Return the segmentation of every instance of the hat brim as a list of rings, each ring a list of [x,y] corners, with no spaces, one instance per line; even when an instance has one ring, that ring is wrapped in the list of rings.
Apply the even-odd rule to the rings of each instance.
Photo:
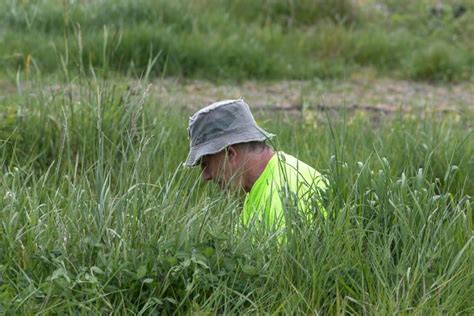
[[[207,142],[193,146],[192,145],[187,158],[183,166],[189,167],[193,167],[197,165],[203,156],[212,154],[216,154],[224,149],[228,146],[237,144],[255,141],[265,141],[270,139],[274,137],[275,135],[267,132],[260,128],[256,127],[252,127],[251,129],[225,134]]]

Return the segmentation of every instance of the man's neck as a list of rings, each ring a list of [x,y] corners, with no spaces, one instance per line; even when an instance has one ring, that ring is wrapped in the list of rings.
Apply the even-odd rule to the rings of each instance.
[[[246,172],[243,180],[244,180],[243,187],[246,192],[250,192],[251,189],[264,170],[270,160],[274,154],[273,150],[270,148],[265,148],[263,151],[258,153],[249,155],[249,158],[246,163]]]

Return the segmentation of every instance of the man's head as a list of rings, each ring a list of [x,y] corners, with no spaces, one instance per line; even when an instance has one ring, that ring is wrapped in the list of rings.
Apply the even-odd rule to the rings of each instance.
[[[217,153],[203,156],[200,161],[200,165],[202,170],[202,179],[206,181],[212,181],[219,185],[220,189],[228,188],[237,190],[242,189],[248,192],[258,176],[264,168],[258,168],[260,164],[264,167],[273,153],[270,147],[265,142],[253,141],[255,142],[242,143],[231,145],[227,147],[223,150]]]
[[[256,123],[247,104],[241,100],[228,100],[214,103],[198,111],[190,118],[188,130],[190,141],[190,150],[185,166],[195,166],[200,164],[203,171],[202,176],[204,180],[214,181],[222,188],[227,186],[232,187],[241,187],[248,191],[249,175],[254,172],[259,160],[264,161],[271,156],[272,150],[264,142],[273,136],[259,127]]]

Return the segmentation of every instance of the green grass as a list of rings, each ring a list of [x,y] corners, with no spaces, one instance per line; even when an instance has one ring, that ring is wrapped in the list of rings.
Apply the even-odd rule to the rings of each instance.
[[[441,17],[430,16],[431,1],[404,1],[395,5],[392,1],[366,1],[359,5],[350,0],[303,0],[299,1],[279,0],[253,1],[246,0],[232,1],[204,0],[195,2],[163,0],[79,2],[45,0],[35,2],[5,1],[0,4],[0,64],[8,73],[35,68],[47,73],[92,66],[97,69],[136,75],[145,73],[149,60],[159,56],[150,73],[156,76],[178,76],[222,80],[267,79],[306,79],[344,77],[361,68],[368,67],[375,69],[381,74],[416,80],[439,81],[459,81],[473,79],[474,48],[472,38],[474,30],[474,6],[468,1],[455,1],[465,5],[467,12],[457,19],[453,19],[450,5],[446,5],[445,15]],[[58,64],[59,57],[64,60]]]
[[[258,112],[255,116],[264,128],[278,135],[274,148],[295,155],[327,176],[329,188],[323,202],[329,218],[290,226],[284,246],[267,234],[259,235],[238,225],[242,199],[199,181],[199,171],[182,167],[188,148],[186,127],[189,110],[154,96],[152,90],[128,88],[129,79],[140,77],[144,87],[152,76],[177,76],[223,80],[270,79],[305,79],[343,77],[366,67],[391,77],[445,82],[473,79],[473,6],[466,0],[467,13],[459,19],[451,18],[448,4],[444,17],[429,16],[429,1],[376,1],[384,7],[378,10],[370,0],[365,6],[355,6],[352,1],[215,0],[189,1],[65,1],[45,0],[33,2],[3,1],[0,5],[0,78],[16,78],[16,93],[2,93],[0,101],[0,314],[148,314],[152,313],[205,314],[474,314],[473,220],[474,172],[474,114],[468,109],[442,114],[414,106],[412,111],[425,110],[423,115],[396,113],[385,116],[328,112],[321,117],[307,107],[300,113]]]
[[[278,135],[275,146],[308,162],[327,176],[330,186],[325,203],[329,216],[327,221],[317,221],[294,228],[285,245],[280,246],[269,236],[255,236],[239,226],[240,199],[217,191],[215,187],[199,182],[199,171],[182,168],[187,151],[186,119],[192,113],[169,105],[167,101],[147,97],[146,91],[133,92],[124,85],[69,74],[77,88],[72,92],[48,93],[39,80],[35,92],[0,98],[0,155],[3,167],[0,176],[0,313],[10,314],[119,313],[201,313],[372,314],[473,314],[474,253],[472,248],[474,176],[474,142],[472,114],[416,117],[399,114],[384,118],[361,115],[351,115],[312,120],[308,116],[256,114],[264,127]]]

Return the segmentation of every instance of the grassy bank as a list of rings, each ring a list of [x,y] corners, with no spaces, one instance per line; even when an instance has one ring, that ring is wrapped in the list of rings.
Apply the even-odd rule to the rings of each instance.
[[[1,99],[0,151],[3,166],[0,175],[0,311],[9,314],[58,313],[148,313],[153,311],[187,313],[343,313],[392,314],[473,313],[473,253],[472,242],[473,220],[471,197],[474,193],[474,146],[472,113],[421,118],[402,115],[376,119],[363,115],[313,120],[306,115],[256,115],[262,125],[279,136],[275,146],[313,165],[327,176],[330,186],[325,204],[330,218],[294,230],[286,245],[278,247],[269,235],[257,239],[238,226],[240,201],[199,182],[199,171],[184,169],[181,165],[187,153],[186,119],[191,113],[168,106],[167,101],[147,98],[146,91],[132,91],[123,86],[80,77],[81,87],[74,93],[57,93],[52,96],[44,89],[32,94],[15,95]]]
[[[213,80],[268,79],[303,79],[344,77],[361,68],[372,68],[381,74],[418,80],[441,81],[469,80],[473,77],[474,49],[472,38],[474,7],[469,1],[453,1],[436,11],[432,1],[401,1],[363,1],[359,3],[347,0],[329,1],[250,1],[246,0],[232,1],[203,0],[190,3],[186,1],[149,0],[129,1],[66,1],[45,0],[35,2],[5,1],[0,4],[0,65],[9,73],[37,69],[44,73],[75,69],[88,69],[90,65],[105,73],[118,72],[140,76],[149,70],[151,75],[160,76],[166,75],[204,78]],[[466,10],[461,16],[455,18],[455,4],[462,4]],[[156,57],[151,70],[147,68]]]

